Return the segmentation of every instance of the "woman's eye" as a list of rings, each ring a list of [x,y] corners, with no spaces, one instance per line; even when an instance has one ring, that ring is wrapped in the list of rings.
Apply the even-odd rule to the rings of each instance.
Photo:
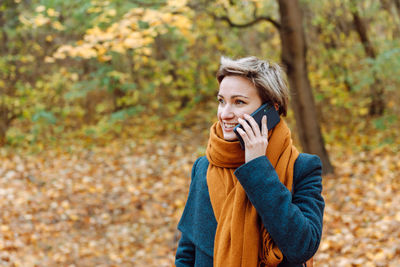
[[[224,103],[224,101],[221,97],[219,100],[218,98],[218,102],[222,104]]]
[[[241,100],[237,100],[236,99],[235,104],[242,105],[240,104],[245,104],[245,102]]]

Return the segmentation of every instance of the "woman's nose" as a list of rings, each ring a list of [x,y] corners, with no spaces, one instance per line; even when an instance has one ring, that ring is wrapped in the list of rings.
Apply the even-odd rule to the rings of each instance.
[[[234,117],[234,112],[231,105],[227,104],[226,106],[225,104],[225,108],[224,106],[221,113],[221,118],[224,119],[228,119]]]

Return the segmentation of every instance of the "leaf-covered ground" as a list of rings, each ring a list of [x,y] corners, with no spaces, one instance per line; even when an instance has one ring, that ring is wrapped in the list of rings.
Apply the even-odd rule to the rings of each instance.
[[[204,152],[204,148],[188,140],[172,142],[144,142],[140,144],[132,142],[115,143],[102,148],[88,150],[77,148],[58,150],[51,150],[38,154],[15,153],[3,150],[0,158],[0,266],[172,266],[178,237],[176,226],[184,207],[190,181],[191,166],[198,155]],[[400,266],[400,155],[389,150],[377,149],[369,152],[355,153],[331,150],[331,157],[337,171],[335,175],[324,177],[324,195],[326,203],[323,239],[315,259],[315,266]]]

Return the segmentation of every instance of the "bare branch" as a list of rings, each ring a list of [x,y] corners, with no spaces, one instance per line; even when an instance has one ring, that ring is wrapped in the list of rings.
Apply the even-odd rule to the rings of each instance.
[[[232,27],[240,28],[244,28],[249,27],[262,21],[267,21],[271,23],[272,23],[279,31],[281,27],[279,22],[268,16],[263,16],[257,17],[253,20],[249,22],[241,24],[236,23],[231,20],[228,16],[216,16],[215,14],[211,14],[214,19],[225,21]]]
[[[210,4],[211,4],[212,1],[207,1],[203,2],[199,1],[197,1],[193,3],[189,3],[187,6],[190,8],[195,10],[204,11],[216,20],[220,20],[225,21],[232,27],[241,28],[246,28],[263,21],[267,21],[271,23],[279,30],[281,29],[280,23],[269,16],[257,16],[257,8],[255,3],[253,3],[254,7],[253,14],[253,20],[249,22],[242,24],[240,24],[233,22],[229,15],[222,16],[218,16],[214,13],[205,7]],[[223,10],[224,10],[225,14],[229,14],[229,12],[226,6],[222,6]],[[236,3],[230,1],[230,5],[232,6]]]

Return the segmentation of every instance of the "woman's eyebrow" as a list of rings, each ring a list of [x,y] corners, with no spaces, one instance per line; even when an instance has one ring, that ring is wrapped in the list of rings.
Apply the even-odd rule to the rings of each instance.
[[[248,99],[249,99],[249,97],[242,95],[233,95],[229,98],[233,99],[237,97],[242,97]],[[225,98],[221,95],[219,94],[216,96],[223,98]]]

